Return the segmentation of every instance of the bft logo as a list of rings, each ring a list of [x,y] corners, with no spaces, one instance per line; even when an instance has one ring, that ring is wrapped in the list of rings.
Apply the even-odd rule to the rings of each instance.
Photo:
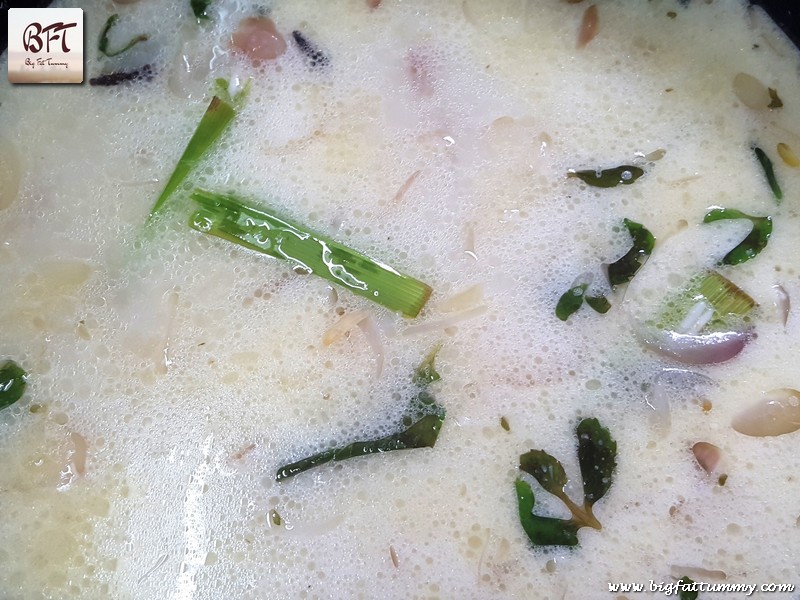
[[[11,83],[83,83],[83,10],[75,8],[45,8],[41,9],[11,8],[8,12],[8,78]]]
[[[57,22],[45,27],[37,22],[33,22],[25,30],[23,34],[23,46],[26,52],[37,53],[41,51],[46,43],[46,52],[50,52],[50,42],[61,39],[61,48],[63,53],[68,53],[71,51],[67,44],[66,29],[77,27],[77,23],[69,23]],[[41,34],[46,34],[44,43]]]

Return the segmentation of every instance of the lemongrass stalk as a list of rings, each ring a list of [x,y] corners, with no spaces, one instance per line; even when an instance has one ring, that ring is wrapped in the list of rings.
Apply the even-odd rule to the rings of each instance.
[[[304,272],[311,273],[343,286],[356,294],[367,298],[407,317],[416,317],[428,299],[432,290],[427,284],[400,273],[388,265],[366,256],[323,235],[281,217],[269,209],[251,205],[234,196],[197,189],[190,196],[202,207],[192,215],[189,223],[192,228],[219,237],[264,254],[289,261]]]
[[[218,97],[214,96],[192,137],[189,142],[165,187],[150,211],[148,220],[153,218],[203,157],[206,152],[224,131],[235,116],[234,108],[228,103]]]

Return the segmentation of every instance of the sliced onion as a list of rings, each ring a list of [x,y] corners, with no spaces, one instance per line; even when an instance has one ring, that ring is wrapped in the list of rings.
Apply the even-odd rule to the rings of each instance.
[[[245,55],[254,63],[275,59],[285,53],[286,43],[282,35],[278,32],[274,22],[269,18],[264,16],[244,18],[231,38],[232,48],[237,52]]]
[[[775,307],[779,310],[784,326],[787,324],[790,311],[790,298],[788,293],[782,285],[777,284],[772,286],[772,287],[776,294]]]
[[[582,48],[592,41],[599,31],[599,22],[597,5],[592,4],[584,12],[579,32],[577,47]]]
[[[732,422],[732,427],[737,431],[745,435],[757,437],[776,436],[794,432],[800,429],[800,392],[790,388],[783,388],[767,392],[762,400],[746,409],[735,416]]]
[[[642,336],[642,340],[645,345],[661,354],[675,359],[685,364],[709,364],[727,361],[739,354],[753,335],[749,332],[743,331],[716,332],[700,335],[681,334],[669,331],[652,331]]]
[[[665,435],[671,430],[671,400],[686,400],[687,391],[696,396],[700,394],[697,388],[711,384],[712,380],[706,376],[689,370],[669,368],[663,370],[655,376],[648,387],[645,399],[647,406],[654,411],[648,414],[650,424],[661,436]]]
[[[671,573],[674,577],[679,578],[685,576],[689,577],[696,581],[709,580],[723,580],[727,579],[727,575],[724,571],[718,570],[711,570],[699,567],[684,566],[676,565],[671,565]]]
[[[696,442],[691,448],[697,462],[704,471],[709,474],[714,472],[720,461],[722,454],[720,448],[708,442]]]
[[[749,74],[740,72],[734,77],[733,84],[733,91],[737,98],[744,104],[750,108],[758,109],[767,107],[771,101],[767,87],[759,80],[755,77]]]
[[[360,310],[346,314],[340,319],[324,333],[322,340],[323,346],[329,346],[341,338],[352,329],[371,314],[366,310]]]
[[[376,378],[380,378],[382,374],[385,358],[385,354],[383,345],[379,331],[375,319],[371,315],[357,323],[366,337],[367,341],[375,355],[376,363]]]
[[[466,309],[476,305],[483,300],[483,286],[480,284],[476,284],[452,296],[441,302],[438,307],[442,312],[453,312]]]
[[[392,203],[397,203],[401,202],[408,190],[421,173],[421,170],[417,170],[411,174],[401,186],[398,190],[393,199]]]
[[[485,304],[472,309],[454,314],[446,318],[441,319],[437,321],[433,321],[422,324],[409,327],[401,332],[403,335],[407,335],[427,333],[434,331],[441,331],[454,326],[461,322],[465,321],[484,314],[489,309]]]

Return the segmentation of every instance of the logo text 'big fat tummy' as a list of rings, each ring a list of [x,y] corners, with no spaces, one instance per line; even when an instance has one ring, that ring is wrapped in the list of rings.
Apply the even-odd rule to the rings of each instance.
[[[11,8],[8,12],[8,78],[11,83],[83,83],[83,10],[76,8]]]

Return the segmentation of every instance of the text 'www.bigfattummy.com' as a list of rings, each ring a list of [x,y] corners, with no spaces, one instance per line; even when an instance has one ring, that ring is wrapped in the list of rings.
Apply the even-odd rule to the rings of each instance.
[[[795,584],[783,583],[712,583],[700,581],[688,581],[658,582],[650,579],[647,583],[619,582],[608,582],[608,592],[631,592],[638,593],[643,592],[658,593],[667,596],[678,595],[683,592],[689,592],[705,593],[709,592],[720,593],[736,593],[750,596],[756,592],[769,593],[787,593],[794,592],[796,588]]]

